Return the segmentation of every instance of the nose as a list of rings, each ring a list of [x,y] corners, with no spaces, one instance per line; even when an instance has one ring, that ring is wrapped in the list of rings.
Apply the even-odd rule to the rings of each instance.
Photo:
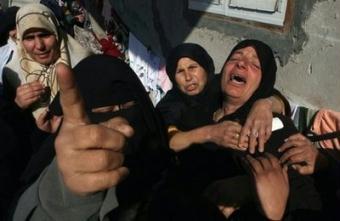
[[[45,45],[43,39],[38,37],[36,37],[35,40],[35,47],[40,50],[44,50],[45,49]]]
[[[190,81],[192,79],[192,75],[191,75],[190,71],[185,71],[184,73],[185,79],[186,81]]]
[[[248,62],[244,59],[240,59],[239,61],[238,59],[237,66],[240,68],[245,68]]]

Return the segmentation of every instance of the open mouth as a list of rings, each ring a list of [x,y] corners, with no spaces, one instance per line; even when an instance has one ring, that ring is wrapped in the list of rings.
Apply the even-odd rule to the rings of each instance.
[[[232,82],[239,84],[245,84],[246,82],[246,78],[243,76],[236,74],[231,74],[230,79]]]
[[[187,86],[186,85],[186,90],[189,91],[195,90],[197,87],[197,85],[193,83],[194,84],[191,84]]]

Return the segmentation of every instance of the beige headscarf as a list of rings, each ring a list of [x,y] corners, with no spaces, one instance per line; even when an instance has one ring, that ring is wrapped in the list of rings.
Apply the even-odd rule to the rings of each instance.
[[[11,62],[6,66],[17,73],[21,84],[38,80],[46,86],[49,86],[51,90],[50,98],[48,103],[38,103],[33,106],[33,113],[36,119],[45,107],[50,103],[56,94],[59,88],[56,76],[55,69],[56,64],[60,63],[64,63],[72,67],[74,67],[79,61],[88,56],[90,52],[84,48],[75,40],[69,35],[62,31],[56,18],[51,10],[42,4],[32,3],[33,4],[28,4],[20,8],[16,17],[18,43],[17,46],[17,58],[12,59],[13,62]],[[54,63],[47,66],[41,64],[33,60],[26,52],[22,44],[23,36],[27,30],[32,28],[41,28],[47,30],[55,35],[60,49],[60,56]]]

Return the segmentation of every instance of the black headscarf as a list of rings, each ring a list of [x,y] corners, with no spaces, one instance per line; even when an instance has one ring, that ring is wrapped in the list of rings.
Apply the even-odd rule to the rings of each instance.
[[[20,7],[14,6],[7,8],[4,13],[0,14],[0,46],[5,45],[9,36],[9,32],[14,29],[15,29],[16,25],[16,14]]]
[[[209,80],[213,77],[215,69],[214,64],[214,63],[211,57],[203,47],[197,44],[191,43],[182,43],[174,48],[171,52],[167,58],[166,63],[166,71],[170,79],[174,85],[177,85],[175,79],[176,71],[178,62],[181,58],[186,57],[187,57],[197,62],[207,72],[208,78]]]
[[[95,123],[104,121],[116,116],[124,117],[134,129],[134,135],[127,140],[127,144],[123,151],[125,156],[124,165],[128,167],[130,171],[129,175],[117,188],[117,195],[121,205],[126,204],[133,203],[142,198],[151,189],[153,184],[160,178],[162,172],[168,165],[170,159],[167,138],[165,129],[162,125],[158,115],[157,115],[148,95],[140,81],[136,75],[128,65],[119,59],[110,56],[102,55],[93,55],[84,59],[73,69],[77,85],[84,100],[86,111],[91,121]],[[115,105],[124,104],[129,101],[135,101],[134,105],[128,108],[106,113],[92,113],[92,108],[102,107],[110,105]],[[51,112],[56,115],[61,115],[59,92],[50,106]],[[44,152],[44,156],[49,155]],[[44,160],[43,156],[39,158]]]
[[[269,97],[273,94],[277,68],[273,52],[271,48],[266,44],[258,40],[250,39],[248,40],[244,40],[239,43],[233,48],[228,57],[225,63],[228,62],[231,57],[235,51],[249,46],[254,48],[256,52],[260,62],[262,75],[260,83],[258,87],[253,94],[243,106],[239,108],[236,112],[221,119],[222,120],[230,119],[233,120],[238,120],[243,124],[252,106],[256,100]],[[221,72],[223,72],[223,68]]]
[[[197,44],[191,43],[182,43],[173,49],[167,58],[166,63],[166,70],[169,77],[173,84],[173,87],[159,103],[156,108],[160,110],[167,125],[174,125],[182,127],[181,129],[188,129],[199,126],[205,123],[204,116],[208,116],[216,108],[219,102],[218,89],[218,80],[216,80],[214,63],[211,57],[203,47]],[[190,96],[185,94],[179,89],[175,79],[176,72],[178,61],[185,56],[197,62],[207,73],[207,83],[202,92],[197,95]],[[183,122],[185,119],[186,123]],[[181,122],[182,126],[179,125]]]
[[[121,60],[111,56],[99,55],[95,55],[84,59],[74,68],[75,77],[80,91],[84,99],[87,111],[91,120],[96,122],[106,120],[115,116],[121,116],[126,118],[134,129],[135,133],[128,141],[128,145],[124,148],[125,158],[125,164],[130,170],[130,175],[117,187],[117,194],[121,204],[134,202],[139,199],[151,189],[153,183],[160,178],[160,172],[168,166],[169,159],[167,141],[165,128],[161,125],[152,103],[145,89],[137,76],[128,65]],[[107,113],[92,113],[90,109],[110,105],[123,104],[130,101],[136,102],[132,107],[115,112]]]

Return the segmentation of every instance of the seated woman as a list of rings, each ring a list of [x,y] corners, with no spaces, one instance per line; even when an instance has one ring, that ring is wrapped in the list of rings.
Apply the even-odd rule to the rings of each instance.
[[[211,140],[206,140],[202,142],[195,142],[178,154],[179,164],[168,176],[155,199],[150,215],[156,220],[160,218],[161,214],[165,217],[178,216],[179,220],[184,216],[188,220],[193,217],[199,220],[209,220],[209,216],[217,216],[216,206],[226,203],[236,206],[242,206],[229,201],[231,199],[222,199],[211,195],[215,193],[219,196],[220,189],[227,188],[213,183],[219,180],[247,174],[243,164],[243,158],[247,152],[235,150],[238,143],[236,138],[241,126],[244,125],[251,108],[256,100],[270,96],[273,92],[276,73],[276,63],[271,49],[265,44],[256,40],[246,40],[241,42],[233,49],[224,66],[222,72],[221,84],[223,95],[223,103],[214,116],[214,120],[217,124],[207,125],[216,128],[215,133],[222,134],[216,130],[224,124],[224,132],[220,137],[227,137],[230,146]],[[302,176],[293,170],[289,169],[290,196],[287,213],[303,209],[320,210],[320,205],[319,199],[310,177]],[[265,146],[264,150],[279,158],[281,154],[277,150],[289,136],[297,132],[290,119],[276,114],[282,127],[278,127],[271,135]],[[194,115],[200,109],[189,108],[185,111]],[[258,131],[252,130],[249,137],[258,137]],[[184,119],[181,123],[189,129],[191,124]],[[242,198],[244,193],[231,191]],[[216,204],[215,209],[210,203],[206,196]],[[249,186],[250,181],[241,181],[238,186],[245,183]],[[202,195],[208,188],[210,194]]]

